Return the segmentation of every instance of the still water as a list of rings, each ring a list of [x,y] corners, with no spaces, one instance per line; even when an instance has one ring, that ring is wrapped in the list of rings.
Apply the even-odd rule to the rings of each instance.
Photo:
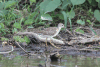
[[[4,55],[0,55],[0,67],[100,67],[100,58],[98,57],[92,57],[78,56],[66,55],[62,55],[62,59],[54,62],[49,62],[51,61],[47,62],[46,59],[46,58],[39,56],[37,58],[33,56],[28,57],[24,56],[14,56],[14,58],[10,58],[9,56],[7,57],[2,56]]]

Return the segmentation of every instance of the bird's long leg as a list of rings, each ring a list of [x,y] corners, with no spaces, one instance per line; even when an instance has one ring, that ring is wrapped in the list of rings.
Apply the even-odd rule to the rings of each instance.
[[[54,43],[51,42],[51,40],[50,40],[50,44],[56,48],[61,48],[56,46],[55,47]]]
[[[47,45],[47,37],[46,39],[46,47]]]
[[[46,52],[47,50],[47,37],[45,43],[46,43],[45,46]]]

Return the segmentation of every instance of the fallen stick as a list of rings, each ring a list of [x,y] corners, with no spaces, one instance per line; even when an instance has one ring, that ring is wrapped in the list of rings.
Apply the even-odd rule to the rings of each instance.
[[[100,40],[100,36],[94,36],[90,38],[87,38],[79,40],[72,40],[67,44],[71,45],[75,43],[84,43],[82,44],[86,43],[93,42]]]
[[[50,42],[52,39],[52,43],[59,44],[66,44],[61,40],[60,40],[53,38],[49,38],[48,36],[48,38],[38,34],[37,34],[33,32],[18,32],[17,35],[32,35],[37,39],[43,42],[45,42],[46,40],[46,38],[47,38],[47,42],[51,43]]]
[[[5,54],[13,52],[14,48],[11,44],[12,49],[10,51],[4,52],[0,52],[0,54]]]
[[[74,44],[75,43],[84,43],[82,44],[86,43],[93,42],[100,40],[100,36],[94,36],[90,38],[81,39],[77,40],[78,39],[74,40],[69,41],[71,42],[65,42],[68,43],[70,45]],[[32,35],[37,39],[41,41],[45,42],[46,38],[46,37],[41,36],[43,35],[39,35],[33,32],[18,32],[17,35]],[[47,38],[47,42],[51,43],[49,42],[52,41],[52,43],[57,44],[65,44],[64,41],[53,38]]]

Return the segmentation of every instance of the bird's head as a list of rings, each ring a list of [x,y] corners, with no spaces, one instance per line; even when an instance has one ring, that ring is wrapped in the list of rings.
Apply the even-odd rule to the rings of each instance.
[[[58,28],[64,28],[64,24],[63,23],[59,23],[58,26]]]

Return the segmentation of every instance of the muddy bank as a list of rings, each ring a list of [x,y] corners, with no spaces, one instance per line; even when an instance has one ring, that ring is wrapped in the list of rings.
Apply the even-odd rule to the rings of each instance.
[[[59,34],[59,37],[55,37],[54,39],[55,39],[54,41],[57,39],[64,42],[64,44],[55,44],[55,42],[50,43],[50,39],[47,43],[45,42],[43,42],[38,39],[31,34],[29,35],[24,34],[24,36],[23,33],[25,32],[21,32],[22,34],[20,35],[21,37],[25,36],[25,35],[29,37],[30,41],[28,45],[26,42],[18,42],[14,40],[13,36],[16,36],[16,33],[15,35],[11,35],[11,34],[4,36],[10,40],[4,42],[7,42],[3,48],[2,46],[3,44],[2,43],[5,41],[1,41],[1,47],[0,48],[1,52],[5,52],[8,51],[10,50],[13,54],[13,51],[16,51],[21,55],[39,55],[43,54],[41,55],[46,54],[53,55],[57,53],[59,53],[59,55],[75,55],[75,56],[79,55],[90,56],[94,56],[99,57],[100,55],[100,42],[98,41],[90,40],[90,43],[89,41],[88,43],[89,40],[89,39],[93,39],[93,37],[92,38],[89,36],[94,36],[91,34],[90,30],[86,29],[90,32],[85,31],[87,32],[83,35],[84,34],[80,34],[78,33],[74,34],[70,32],[70,33],[65,31],[61,31]],[[99,38],[98,34],[97,36],[94,35],[95,38],[96,36],[98,40],[99,39],[98,36]],[[14,50],[12,50],[11,46],[12,47],[13,45]],[[82,40],[84,40],[82,41],[87,43],[83,43],[81,42]],[[73,42],[73,44],[68,44],[71,42]],[[28,31],[34,30],[35,29],[32,29]],[[87,38],[88,40],[86,40]],[[74,41],[75,40],[77,41]],[[8,49],[9,47],[9,50]]]

